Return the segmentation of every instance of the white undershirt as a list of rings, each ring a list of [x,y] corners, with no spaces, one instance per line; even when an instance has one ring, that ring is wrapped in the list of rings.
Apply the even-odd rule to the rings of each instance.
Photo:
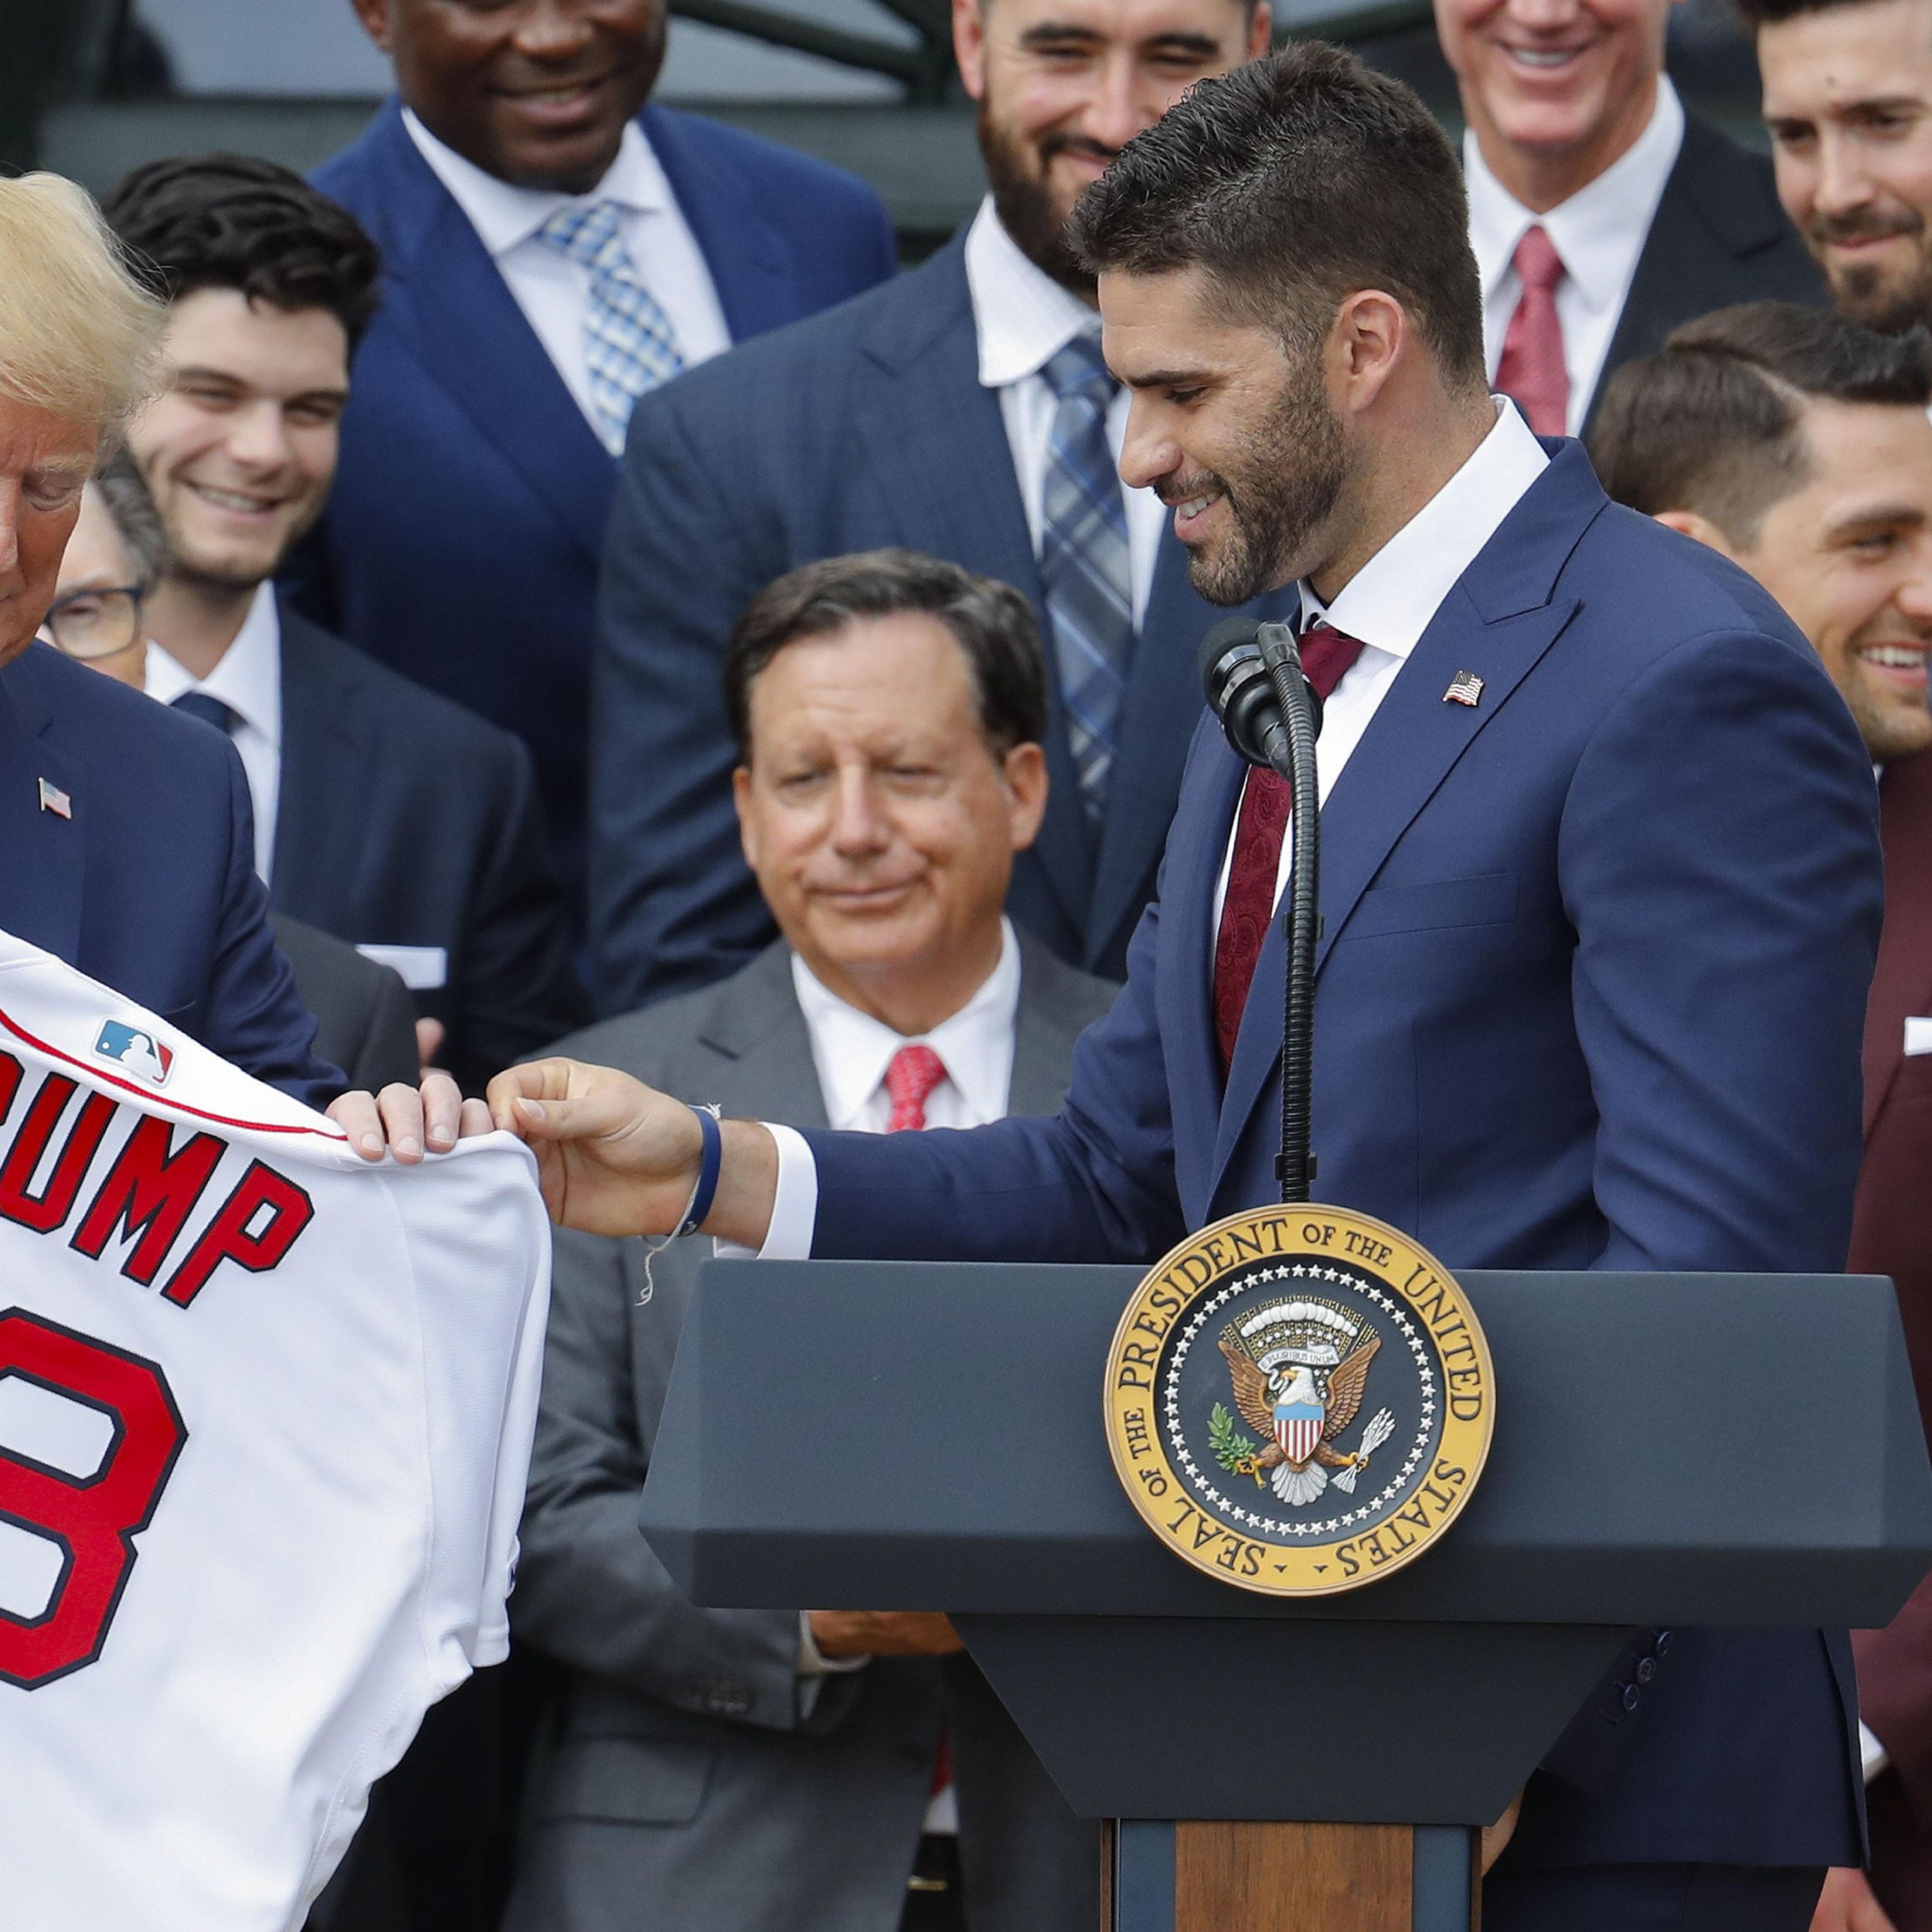
[[[983,202],[968,233],[964,258],[978,343],[979,382],[998,393],[1005,433],[1036,558],[1042,544],[1046,474],[1057,400],[1042,369],[1051,358],[1079,334],[1099,334],[1097,312],[1028,260],[1003,229],[989,196]],[[1145,615],[1168,511],[1151,489],[1123,487],[1127,523],[1133,618],[1138,631]],[[1117,393],[1107,414],[1107,435],[1117,464],[1123,445],[1131,398],[1124,387]]]
[[[256,871],[265,883],[270,878],[277,815],[281,754],[281,632],[273,584],[266,581],[258,587],[240,629],[206,680],[197,680],[158,644],[148,642],[144,668],[148,696],[165,704],[186,692],[199,691],[226,704],[236,716],[231,735],[247,779],[253,810]]]
[[[1682,143],[1685,114],[1669,79],[1659,77],[1656,104],[1647,127],[1631,148],[1584,188],[1548,212],[1538,215],[1518,202],[1492,172],[1473,130],[1464,134],[1464,151],[1471,246],[1478,262],[1483,299],[1488,369],[1493,381],[1509,325],[1522,294],[1512,257],[1529,226],[1543,226],[1566,271],[1555,293],[1570,386],[1566,430],[1577,435],[1597,385],[1648,233]]]
[[[1369,560],[1338,596],[1327,614],[1335,626],[1369,645],[1334,692],[1327,710],[1318,757],[1321,796],[1327,793],[1443,600],[1548,464],[1549,458],[1513,404],[1498,397],[1495,423],[1475,451],[1430,502]],[[770,1124],[779,1158],[772,1216],[760,1258],[801,1259],[809,1257],[818,1203],[815,1163],[804,1138],[791,1128]],[[1225,858],[1212,913],[1217,927],[1228,862]],[[1286,838],[1276,893],[1284,883],[1290,854]],[[1305,584],[1301,587],[1312,610],[1321,608]]]
[[[612,200],[620,204],[621,238],[644,282],[671,322],[685,367],[706,360],[730,347],[730,337],[709,269],[650,145],[635,121],[625,125],[617,157],[597,186],[583,196],[518,186],[490,175],[442,143],[406,107],[402,117],[411,141],[470,221],[532,330],[594,428],[599,420],[590,386],[583,334],[590,270],[539,236],[538,232],[556,209],[573,201]]]

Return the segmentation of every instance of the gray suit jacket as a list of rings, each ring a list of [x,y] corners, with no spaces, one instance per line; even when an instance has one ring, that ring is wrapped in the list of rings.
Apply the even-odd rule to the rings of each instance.
[[[504,1932],[897,1932],[941,1729],[952,1738],[971,1932],[1087,1932],[1097,1917],[1098,1832],[1074,1818],[969,1659],[883,1659],[821,1681],[815,1699],[801,1699],[796,1612],[698,1609],[681,1595],[637,1529],[638,1503],[682,1318],[707,1242],[687,1242],[655,1259],[651,1298],[643,1303],[643,1244],[559,1233],[545,1379],[512,1614],[517,1635],[564,1661],[570,1678],[532,1775],[522,1861]],[[716,987],[672,999],[577,1034],[563,1050],[626,1070],[672,1093],[805,1127],[826,1124],[807,1029],[780,944]],[[1060,1104],[1078,1032],[1107,1008],[1114,991],[1024,938],[1011,1111],[1048,1114]]]

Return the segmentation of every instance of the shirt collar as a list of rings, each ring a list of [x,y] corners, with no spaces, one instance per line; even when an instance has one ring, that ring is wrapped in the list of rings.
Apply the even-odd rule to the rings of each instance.
[[[987,389],[1004,388],[1037,373],[1050,359],[1078,335],[1099,333],[1097,312],[1031,262],[1004,229],[989,196],[984,199],[966,238],[964,264],[977,336],[979,382]]]
[[[1001,953],[994,970],[965,1005],[923,1036],[905,1036],[846,1002],[824,985],[794,951],[791,960],[794,989],[811,1035],[829,1122],[835,1128],[849,1128],[883,1081],[889,1061],[901,1046],[923,1043],[935,1050],[975,1118],[997,1120],[1006,1112],[1011,1057],[998,1050],[1015,1023],[1021,978],[1019,950],[1012,924],[1002,916]]]
[[[1298,587],[1304,611],[1362,643],[1406,659],[1442,603],[1519,501],[1548,465],[1549,457],[1512,402],[1498,396],[1495,423],[1474,452],[1442,488],[1346,584],[1331,605],[1325,607],[1305,580]]]
[[[281,706],[280,624],[272,581],[260,584],[241,628],[207,679],[198,681],[158,644],[149,642],[145,662],[147,692],[165,705],[188,691],[200,691],[226,703],[240,719],[278,747],[280,742]]]
[[[1464,149],[1471,241],[1485,298],[1492,296],[1512,267],[1515,251],[1530,226],[1543,226],[1580,294],[1592,309],[1604,309],[1620,298],[1681,148],[1685,127],[1685,111],[1668,77],[1660,75],[1653,114],[1635,142],[1606,170],[1559,206],[1540,215],[1522,207],[1489,168],[1473,130],[1464,131]]]
[[[406,107],[401,113],[406,130],[423,158],[457,203],[492,258],[501,258],[533,236],[558,208],[573,201],[611,201],[638,213],[658,213],[672,206],[673,197],[661,165],[636,121],[626,124],[616,158],[598,184],[583,196],[519,186],[492,175],[444,144]]]

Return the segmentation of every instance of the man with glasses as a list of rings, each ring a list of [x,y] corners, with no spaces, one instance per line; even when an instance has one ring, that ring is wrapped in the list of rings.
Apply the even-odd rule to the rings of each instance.
[[[54,600],[42,625],[42,634],[68,655],[138,690],[145,690],[146,640],[142,620],[144,601],[161,576],[167,560],[165,535],[138,472],[124,452],[118,452],[84,488],[78,520],[61,563]]]

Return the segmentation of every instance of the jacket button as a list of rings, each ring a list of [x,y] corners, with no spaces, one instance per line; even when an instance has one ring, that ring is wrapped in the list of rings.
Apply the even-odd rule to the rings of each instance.
[[[1621,1700],[1624,1709],[1627,1711],[1634,1711],[1640,1700],[1640,1692],[1634,1684],[1625,1685],[1623,1691]]]
[[[1646,1657],[1638,1662],[1635,1674],[1639,1685],[1647,1685],[1651,1682],[1655,1673],[1655,1664],[1653,1659]]]
[[[1668,1628],[1658,1631],[1654,1647],[1656,1655],[1660,1658],[1667,1654],[1671,1645],[1672,1633]]]

